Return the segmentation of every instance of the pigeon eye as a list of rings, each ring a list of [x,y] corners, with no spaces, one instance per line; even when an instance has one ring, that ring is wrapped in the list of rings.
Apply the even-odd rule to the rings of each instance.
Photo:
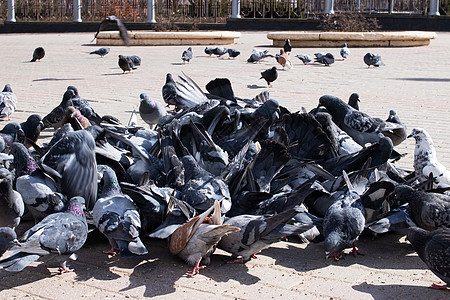
[[[6,239],[9,237],[6,233],[4,236],[5,240]]]

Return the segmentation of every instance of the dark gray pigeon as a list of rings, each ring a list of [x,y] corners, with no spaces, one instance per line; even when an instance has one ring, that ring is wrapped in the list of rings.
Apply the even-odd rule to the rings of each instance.
[[[401,204],[405,203],[409,203],[413,219],[418,226],[427,230],[433,230],[445,227],[450,229],[450,196],[437,193],[431,193],[418,190],[406,185],[400,185],[395,188],[395,196]]]
[[[323,233],[325,237],[324,246],[327,257],[334,257],[335,261],[341,259],[341,251],[349,247],[353,247],[352,253],[356,255],[358,252],[354,244],[365,227],[365,212],[361,201],[361,197],[354,191],[350,191],[349,193],[345,194],[335,201],[329,208],[324,217],[323,224]]]
[[[80,97],[78,90],[75,86],[69,86],[68,85],[67,90],[71,90],[75,93],[75,97],[71,99],[74,108],[80,111],[81,114],[88,119],[92,123],[99,124],[102,120],[102,119],[94,110],[89,103],[85,98]]]
[[[0,168],[0,227],[9,227],[14,228],[18,226],[23,215],[25,209],[22,197],[17,191],[13,190],[13,177],[12,173],[8,170],[4,168]]]
[[[61,256],[62,262],[59,268],[60,272],[68,272],[72,270],[67,267],[66,262],[67,258],[76,259],[74,252],[80,249],[84,244],[87,238],[88,229],[85,216],[83,210],[83,199],[80,197],[74,197],[69,202],[66,211],[49,215],[40,222],[24,233],[20,240],[20,246],[16,246],[10,249],[15,252],[8,257],[0,260],[0,267],[7,271],[13,272],[17,272],[21,271],[31,263],[43,256],[53,254]]]
[[[164,102],[168,105],[177,105],[177,94],[176,83],[170,73],[166,73],[166,81],[162,88],[162,95]]]
[[[249,260],[262,250],[268,248],[272,244],[281,240],[282,238],[303,233],[313,227],[313,225],[307,224],[306,226],[285,224],[299,212],[294,209],[291,209],[269,217],[254,215],[241,215],[226,219],[223,223],[240,229],[225,236],[221,239],[218,245],[219,248],[232,254],[236,258],[228,263],[243,263]]]
[[[16,245],[20,245],[20,244],[17,239],[17,236],[15,232],[12,228],[8,227],[0,227],[0,257],[7,251],[12,247]]]
[[[335,61],[334,55],[330,53],[326,53],[325,55],[321,53],[315,53],[315,62],[322,64],[326,66],[328,66],[334,63]]]
[[[228,55],[229,53],[229,58],[233,58],[233,59],[240,55],[240,51],[239,51],[235,49],[229,49],[231,48],[227,49]]]
[[[136,55],[130,55],[132,56],[128,56],[128,57],[131,61],[135,67],[140,66],[142,61],[140,57]]]
[[[29,62],[34,62],[39,61],[45,56],[45,52],[44,48],[40,47],[36,47],[33,53],[32,60]]]
[[[10,85],[6,83],[3,90],[0,94],[0,118],[5,118],[6,116],[9,121],[10,117],[14,112],[17,106],[18,101],[16,96],[12,90]]]
[[[156,101],[152,99],[150,99],[146,93],[140,93],[140,99],[139,112],[141,117],[151,128],[158,123],[159,119],[167,115],[167,113],[163,105]]]
[[[283,44],[283,49],[286,53],[290,53],[292,51],[292,47],[289,39],[286,39],[285,42],[284,46]]]
[[[220,57],[226,54],[227,52],[227,48],[221,47],[215,47],[217,48],[213,48],[212,53],[218,57]]]
[[[40,160],[40,164],[44,171],[57,180],[61,180],[61,184],[62,192],[70,198],[77,196],[83,197],[86,201],[86,208],[91,211],[94,206],[97,195],[97,165],[95,157],[95,141],[93,136],[88,130],[78,130],[78,131],[66,133],[60,140],[56,142]]]
[[[113,15],[112,16],[108,16],[100,23],[96,33],[94,36],[94,40],[96,38],[100,31],[104,29],[107,25],[114,24],[116,25],[119,31],[119,34],[121,39],[125,45],[129,45],[130,41],[130,39],[127,30],[125,26],[119,18]]]
[[[103,48],[100,48],[94,51],[90,52],[90,54],[95,54],[101,56],[99,57],[104,57],[106,55],[110,52],[110,48],[106,47],[101,47]]]
[[[67,107],[72,106],[73,106],[73,104],[72,99],[76,97],[76,96],[73,90],[68,89],[64,94],[61,103],[42,119],[42,121],[44,125],[43,129],[50,127],[54,127],[54,131],[62,126],[62,121],[64,117]]]
[[[118,63],[119,67],[123,70],[123,73],[125,73],[125,71],[132,72],[130,71],[134,69],[134,66],[131,60],[127,56],[119,55],[119,58]]]
[[[36,114],[33,114],[29,116],[25,122],[20,123],[20,126],[23,131],[25,135],[25,139],[23,143],[25,147],[30,148],[32,145],[32,143],[36,143],[40,135],[41,131],[44,127],[44,124],[40,115]]]
[[[123,194],[119,185],[115,172],[110,167],[102,166],[97,167],[102,174],[103,187],[99,198],[96,202],[92,212],[95,226],[107,237],[111,246],[111,250],[105,253],[115,255],[119,249],[121,257],[132,257],[136,255],[143,255],[149,253],[139,237],[141,225],[140,215],[136,206],[129,196]]]
[[[402,122],[400,120],[395,110],[390,110],[389,115],[386,121],[392,123],[400,125],[400,126],[401,127],[390,130],[384,130],[383,129],[382,134],[388,137],[392,140],[394,146],[397,146],[407,138],[407,129],[406,125]]]
[[[443,281],[446,283],[444,285],[432,284],[431,288],[436,289],[441,289],[449,291],[448,285],[450,284],[450,229],[446,228],[439,229],[429,232],[423,229],[415,227],[411,227],[408,232],[408,239],[419,256],[425,263],[431,271]]]
[[[193,58],[193,54],[192,49],[193,48],[189,47],[187,49],[183,51],[182,56],[183,57],[181,57],[184,63],[187,62],[189,63],[192,58]]]
[[[272,82],[274,82],[277,78],[278,76],[278,72],[276,67],[275,66],[273,67],[262,72],[261,71],[261,75],[260,79],[264,78],[266,81],[269,87],[272,87]]]
[[[375,67],[383,66],[385,65],[381,60],[381,56],[379,55],[375,55],[371,53],[366,53],[364,57],[363,58],[365,64],[369,67],[373,65]]]
[[[356,110],[359,110],[359,103],[357,102],[360,102],[359,96],[360,95],[356,93],[352,93],[350,96],[348,101],[348,105],[349,105]]]
[[[303,63],[303,64],[307,65],[308,64],[312,61],[312,57],[310,55],[306,54],[302,54],[298,55],[295,55],[295,57],[299,58]]]
[[[208,54],[210,57],[213,53],[213,51],[215,47],[210,47],[206,46],[204,50],[205,54]]]

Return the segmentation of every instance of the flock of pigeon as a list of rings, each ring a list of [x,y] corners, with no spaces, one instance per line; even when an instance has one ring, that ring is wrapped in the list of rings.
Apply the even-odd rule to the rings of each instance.
[[[174,109],[170,111],[144,93],[140,95],[139,115],[151,128],[137,126],[137,112],[133,111],[128,125],[121,124],[114,116],[97,114],[73,85],[67,88],[60,104],[42,118],[35,114],[22,123],[9,122],[0,132],[1,167],[0,172],[0,255],[0,268],[17,273],[41,257],[56,256],[62,272],[70,271],[66,260],[76,258],[75,252],[82,248],[91,230],[99,230],[108,238],[111,249],[105,253],[127,257],[148,254],[145,243],[151,243],[148,238],[169,239],[169,252],[195,267],[190,273],[194,275],[208,263],[216,247],[229,252],[235,262],[246,262],[262,250],[286,237],[297,236],[303,242],[323,243],[326,256],[339,260],[347,248],[358,254],[355,244],[363,231],[377,235],[390,231],[405,232],[420,257],[441,280],[450,284],[450,196],[445,193],[450,187],[450,172],[438,161],[431,137],[424,129],[414,128],[408,137],[415,138],[414,172],[398,168],[394,162],[402,157],[393,147],[407,139],[407,129],[393,110],[385,121],[359,111],[357,93],[350,96],[349,103],[330,95],[319,97],[318,106],[309,111],[291,112],[271,98],[267,90],[250,99],[235,97],[230,80],[218,77],[208,83],[205,92],[187,75],[181,74],[175,79],[168,73],[162,90],[162,99]],[[14,230],[28,213],[34,218],[35,224],[18,239]],[[50,142],[39,145],[40,131],[52,127],[55,131]],[[8,85],[0,96],[3,102],[18,102]],[[287,67],[287,48],[278,57]],[[254,61],[267,54],[253,52],[249,60]],[[315,58],[330,65],[329,54]],[[104,48],[92,53],[106,55],[110,49]],[[235,51],[220,49],[221,55]]]

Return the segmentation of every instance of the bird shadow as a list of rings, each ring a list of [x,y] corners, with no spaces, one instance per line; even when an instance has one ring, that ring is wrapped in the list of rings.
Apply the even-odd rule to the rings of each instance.
[[[129,72],[123,73],[124,72],[120,73],[120,72],[118,73],[108,73],[102,74],[100,75],[107,76],[111,76],[122,75],[131,73],[133,72]]]
[[[254,85],[247,85],[247,88],[252,89],[256,89],[267,88],[267,86],[263,86],[252,84]]]
[[[450,82],[450,78],[395,78],[395,80],[413,81],[417,81],[432,82]]]
[[[39,78],[41,79],[36,79],[32,80],[32,82],[49,81],[73,81],[84,80],[84,78]]]
[[[444,294],[449,292],[437,290],[422,286],[417,285],[395,284],[383,284],[377,285],[364,282],[357,285],[353,285],[352,288],[357,291],[364,293],[370,294],[374,300],[395,299],[415,298],[414,295],[423,295],[426,293],[428,299],[442,299],[445,297]],[[425,291],[423,290],[428,289]]]
[[[0,286],[0,292],[4,290],[8,290],[16,287],[23,286],[30,284],[53,277],[49,270],[44,266],[46,264],[42,263],[36,266],[28,266],[26,272],[19,273],[15,272],[9,272],[4,270],[0,270],[0,278],[2,278],[2,283]]]
[[[171,65],[186,65],[186,63],[178,62],[175,62],[171,63]]]
[[[81,46],[90,46],[88,47],[99,46],[95,43],[84,43],[86,44],[81,44]]]

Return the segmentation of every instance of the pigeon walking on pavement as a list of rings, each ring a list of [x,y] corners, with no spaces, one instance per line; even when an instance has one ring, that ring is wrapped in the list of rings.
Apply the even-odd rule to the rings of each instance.
[[[239,51],[235,49],[228,48],[227,51],[228,55],[229,53],[229,58],[233,58],[233,59],[240,55],[240,51]]]
[[[371,53],[366,53],[364,57],[363,58],[364,62],[368,67],[372,66],[377,67],[386,65],[382,62],[380,55],[375,55]]]
[[[322,64],[326,66],[328,66],[334,63],[335,61],[334,55],[331,53],[326,53],[325,55],[321,53],[315,53],[315,62]]]
[[[17,97],[12,90],[10,84],[6,84],[3,90],[0,94],[0,118],[5,118],[6,116],[9,121],[10,117],[14,112],[17,106],[18,102]]]
[[[448,287],[450,283],[450,229],[446,228],[434,230],[430,232],[420,228],[413,227],[408,230],[408,239],[420,258],[436,276],[446,283],[444,285],[432,284],[431,288],[436,289],[440,289],[450,291]]]
[[[20,245],[13,247],[9,250],[14,251],[10,256],[0,260],[0,267],[7,271],[14,272],[20,272],[27,266],[41,257],[52,255],[60,256],[58,260],[62,260],[59,268],[60,272],[68,272],[73,271],[66,266],[67,259],[76,259],[75,252],[83,246],[87,238],[88,230],[86,219],[83,210],[83,203],[84,199],[81,197],[74,197],[69,202],[66,211],[49,215],[40,222],[24,233],[20,240]]]
[[[131,72],[131,70],[135,69],[135,68],[131,60],[129,57],[121,55],[119,55],[118,64],[121,69],[122,69],[123,73],[127,72],[125,71]]]
[[[278,72],[276,67],[275,66],[273,67],[262,72],[261,71],[261,75],[260,79],[264,79],[267,83],[269,87],[272,87],[272,82],[273,82],[277,79],[278,75]]]
[[[101,47],[103,48],[100,48],[89,53],[92,55],[93,54],[99,55],[100,57],[104,57],[106,55],[110,52],[110,48],[106,47]]]
[[[146,93],[141,93],[140,95],[140,99],[139,112],[141,117],[151,128],[158,123],[159,119],[167,115],[167,113],[163,105],[156,101],[152,99],[150,99]]]
[[[414,152],[414,168],[415,174],[419,177],[419,181],[424,181],[430,178],[430,174],[435,178],[433,181],[433,187],[436,188],[440,186],[450,186],[450,171],[446,169],[446,167],[438,161],[436,151],[431,137],[423,128],[414,128],[408,138],[412,137],[416,140]]]
[[[277,62],[285,69],[286,65],[288,68],[288,69],[292,69],[293,67],[293,65],[290,59],[290,56],[282,49],[280,49],[280,54],[275,58],[277,58]]]
[[[283,49],[286,53],[290,53],[292,51],[292,47],[290,41],[290,39],[286,39],[285,42],[284,46],[283,44]]]
[[[45,51],[43,47],[38,47],[34,50],[32,58],[30,62],[34,62],[39,61],[45,56]]]
[[[193,48],[189,47],[187,49],[183,51],[181,58],[182,59],[184,63],[188,62],[188,64],[193,57],[193,54],[192,49]]]
[[[305,65],[309,64],[312,60],[312,57],[310,55],[306,54],[300,54],[295,56],[295,57],[299,58],[303,63]]]
[[[350,53],[350,51],[347,45],[347,43],[344,43],[344,46],[341,48],[340,53],[341,57],[344,59],[349,57]]]

